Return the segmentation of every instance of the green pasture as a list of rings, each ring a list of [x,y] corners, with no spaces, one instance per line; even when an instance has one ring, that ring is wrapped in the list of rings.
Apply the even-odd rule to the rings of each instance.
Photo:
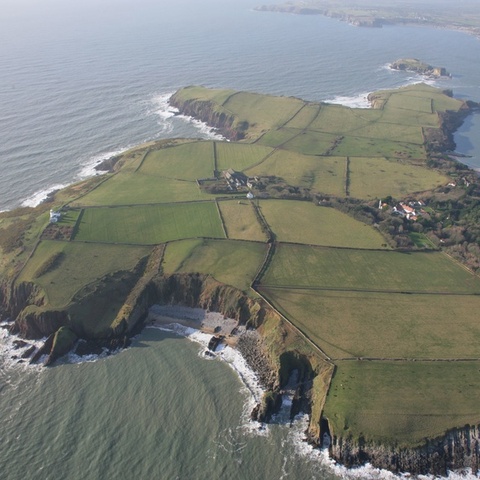
[[[214,171],[214,161],[213,142],[201,141],[196,141],[175,146],[150,151],[145,158],[138,172],[142,175],[156,177],[165,177],[173,179],[188,180],[193,181],[197,179],[213,177]]]
[[[387,157],[391,158],[399,157],[407,159],[424,159],[426,155],[423,145],[402,142],[398,142],[390,140],[351,136],[345,136],[342,140],[330,154],[337,156],[378,157]]]
[[[139,172],[135,173],[125,173],[121,172],[109,178],[109,179],[94,190],[89,193],[72,204],[75,206],[120,205],[133,205],[201,200],[211,198],[211,196],[202,192],[195,181],[176,180],[167,178],[157,177]]]
[[[253,138],[266,131],[275,128],[281,127],[295,116],[303,106],[305,102],[299,99],[291,97],[281,97],[245,92],[239,92],[230,96],[222,107],[235,114],[239,121],[248,121],[250,126],[249,129],[249,136]]]
[[[260,162],[268,155],[272,152],[272,149],[261,145],[244,144],[228,142],[216,142],[216,150],[217,170],[220,171],[226,170],[232,168],[237,171],[242,171]]]
[[[480,393],[480,383],[479,364],[475,362],[391,362],[345,361],[338,362],[336,370],[325,405],[324,414],[328,419],[332,433],[347,437],[351,435],[355,438],[359,437],[389,445],[412,446],[424,444],[425,438],[435,438],[441,436],[448,430],[467,424],[477,424],[480,420],[478,409],[478,400]]]
[[[266,254],[267,245],[261,243],[226,240],[184,240],[176,242],[169,243],[165,251],[163,269],[166,274],[175,273],[189,273],[193,272],[212,275],[219,282],[235,287],[247,292]]]
[[[41,241],[34,254],[23,269],[18,281],[32,281],[44,289],[48,299],[48,305],[55,308],[66,306],[70,301],[74,294],[86,285],[106,275],[122,270],[132,270],[141,258],[149,254],[151,250],[147,247],[92,244],[87,244],[72,242],[48,241]],[[36,278],[36,273],[40,266],[51,256],[63,252],[60,263],[53,269],[40,277]]]
[[[285,144],[290,140],[296,136],[301,133],[302,130],[295,129],[289,128],[279,128],[279,129],[267,131],[256,143],[258,145],[263,145],[271,147],[276,148]]]
[[[448,110],[458,111],[461,107],[463,103],[461,101],[443,94],[441,90],[426,84],[413,84],[394,90],[390,90],[375,92],[375,96],[381,98],[386,102],[385,107],[387,110],[389,103],[398,109],[403,104],[412,109],[418,111],[428,111],[428,100],[432,101],[434,112],[442,112]],[[404,97],[411,97],[409,99]],[[394,97],[400,97],[397,99]]]
[[[350,108],[345,106],[329,104],[323,104],[319,115],[311,125],[307,129],[326,133],[339,134],[343,135],[348,132],[351,132],[375,122],[382,118],[382,112],[374,109],[358,109]]]
[[[177,98],[182,101],[194,99],[200,101],[207,101],[215,103],[221,105],[232,95],[236,93],[236,90],[220,89],[211,89],[201,86],[188,86],[179,90],[173,95]]]
[[[324,108],[323,105],[312,103],[306,103],[302,109],[298,111],[296,115],[285,125],[286,128],[299,129],[303,129],[308,127],[316,118],[319,113],[321,108]]]
[[[387,140],[396,142],[409,143],[421,145],[424,143],[421,127],[416,125],[404,125],[381,122],[377,122],[361,128],[356,129],[353,134],[357,137],[361,137],[374,139]]]
[[[247,173],[252,176],[259,175],[257,176],[273,175],[282,178],[289,184],[295,186],[310,188],[315,191],[340,196],[345,196],[345,177],[346,159],[342,157],[323,157],[303,155],[289,150],[278,150],[261,164],[247,170]]]
[[[277,241],[319,245],[358,248],[384,248],[385,240],[377,230],[352,218],[346,214],[332,208],[317,206],[310,202],[305,202],[289,200],[261,200],[260,205],[261,211],[270,227],[277,237]]]
[[[381,198],[390,195],[395,198],[400,198],[410,193],[423,191],[435,188],[448,182],[447,178],[436,171],[423,167],[388,159],[382,158],[351,157],[349,165],[349,192],[352,197],[365,199],[376,198]]]
[[[247,200],[236,201],[225,201],[217,202],[221,212],[228,238],[242,240],[263,241],[267,240],[266,234],[262,231],[261,226],[257,219],[253,205]]]
[[[477,313],[480,306],[480,297],[476,295],[414,294],[401,294],[297,289],[289,288],[262,287],[261,292],[304,333],[330,356],[335,359],[353,357],[368,357],[387,359],[397,358],[418,359],[475,359],[480,358],[480,326]]]
[[[84,211],[75,240],[79,241],[132,244],[157,244],[184,238],[203,237],[216,237],[223,238],[224,236],[218,211],[214,202],[193,202],[187,203],[123,207],[89,208]]]
[[[384,109],[399,109],[410,110],[413,112],[417,112],[429,114],[433,114],[432,105],[433,100],[430,95],[407,93],[402,93],[394,93],[390,95],[387,102],[384,107]],[[413,113],[409,113],[409,115],[413,115]]]
[[[289,141],[284,146],[284,148],[298,152],[307,155],[324,155],[331,154],[331,151],[339,137],[336,135],[308,130],[301,133]]]
[[[437,252],[413,252],[350,250],[316,247],[304,245],[279,244],[269,268],[262,280],[262,284],[276,286],[311,287],[322,289],[365,290],[407,292],[417,293],[422,292],[447,293],[473,293],[480,294],[480,278],[472,274],[443,253]]]

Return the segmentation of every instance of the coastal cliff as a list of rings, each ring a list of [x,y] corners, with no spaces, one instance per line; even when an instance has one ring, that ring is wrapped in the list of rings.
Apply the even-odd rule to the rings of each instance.
[[[375,467],[398,473],[403,472],[408,472],[412,474],[430,474],[442,476],[447,476],[449,471],[471,469],[474,474],[478,473],[479,466],[480,444],[480,433],[479,426],[472,426],[468,425],[462,428],[452,430],[437,438],[426,440],[425,444],[417,448],[406,448],[383,445],[373,442],[369,442],[364,439],[343,438],[333,432],[330,453],[332,458],[347,467],[354,467],[368,463]]]
[[[236,141],[244,139],[248,127],[248,123],[238,121],[234,115],[225,110],[222,110],[216,103],[206,100],[201,100],[193,99],[183,100],[177,92],[169,100],[170,105],[178,109],[181,114],[193,117],[205,123],[214,128],[223,136],[227,139],[232,141]]]

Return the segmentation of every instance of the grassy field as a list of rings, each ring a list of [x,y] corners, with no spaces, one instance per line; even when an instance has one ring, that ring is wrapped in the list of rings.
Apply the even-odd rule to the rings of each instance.
[[[181,89],[176,92],[174,96],[182,100],[188,100],[192,98],[196,99],[200,101],[210,101],[215,103],[221,106],[229,97],[237,92],[235,90],[221,89],[211,89],[200,86],[189,86]]]
[[[304,105],[305,101],[291,97],[278,97],[245,92],[239,92],[233,95],[222,105],[227,111],[234,112],[240,121],[246,120],[250,123],[249,136],[255,137],[267,130],[280,127],[282,126],[295,116]]]
[[[361,128],[378,121],[382,117],[382,112],[378,110],[368,109],[354,109],[339,105],[322,105],[321,112],[314,122],[309,126],[309,130],[335,134],[343,134],[354,131]]]
[[[320,112],[320,109],[324,107],[319,104],[309,103],[304,106],[290,121],[286,123],[285,127],[295,129],[303,129],[307,127],[316,119]]]
[[[380,198],[390,195],[396,198],[400,198],[409,193],[417,191],[422,191],[435,188],[448,182],[446,177],[433,170],[422,167],[383,158],[372,158],[352,157],[349,166],[350,175],[349,192],[352,197],[361,199]]]
[[[248,175],[274,175],[282,178],[289,184],[295,186],[310,188],[315,191],[340,196],[345,195],[345,175],[346,159],[343,157],[320,157],[304,155],[287,150],[278,150],[266,160],[259,165],[247,170]]]
[[[217,171],[222,171],[232,168],[237,171],[242,171],[259,162],[272,152],[272,149],[264,146],[259,145],[243,144],[227,142],[216,142]]]
[[[298,152],[307,155],[325,155],[330,152],[338,139],[338,135],[307,130],[289,141],[285,144],[284,148]]]
[[[444,358],[448,359],[465,358],[480,358],[480,327],[476,313],[480,307],[480,296],[474,296],[398,294],[309,290],[266,287],[260,290],[296,325],[329,355],[334,358],[357,357],[392,358]]]
[[[33,256],[22,271],[19,281],[35,281],[46,293],[48,300],[48,305],[56,308],[67,305],[75,293],[85,285],[97,280],[105,275],[121,270],[131,270],[138,262],[142,258],[150,253],[150,249],[146,247],[110,245],[96,245],[70,242],[44,241],[39,244]],[[51,270],[36,279],[36,273],[46,259],[59,252],[63,254],[59,263]]]
[[[385,240],[377,230],[356,220],[349,216],[332,208],[317,206],[310,202],[303,202],[288,200],[264,200],[259,202],[261,210],[267,222],[277,237],[278,241],[302,243],[307,244],[356,248],[384,248]]]
[[[262,281],[264,285],[330,288],[410,292],[467,293],[480,293],[480,278],[470,273],[444,254],[437,252],[417,252],[407,253],[387,251],[345,250],[296,245],[279,244],[273,259]]]
[[[148,177],[165,177],[173,179],[188,180],[192,181],[202,178],[212,178],[214,170],[213,142],[198,141],[163,149],[150,151],[142,163],[139,173]]]
[[[223,238],[224,236],[218,211],[214,202],[198,202],[132,207],[96,208],[85,209],[75,240],[80,241],[115,243],[144,244],[156,244],[184,238],[201,237],[214,237]]]
[[[256,217],[254,209],[250,201],[245,200],[239,201],[222,201],[218,203],[226,229],[228,238],[233,239],[259,241],[267,241],[266,234],[262,230],[260,225]]]
[[[218,281],[235,287],[247,292],[251,283],[266,254],[266,245],[258,243],[226,240],[222,241],[208,240],[185,240],[167,244],[163,267],[165,273],[183,273],[194,272],[211,275]]]
[[[356,157],[382,157],[411,159],[426,159],[425,150],[423,146],[418,144],[411,144],[403,142],[398,142],[382,138],[378,139],[365,137],[349,136],[345,136],[332,152],[332,155]]]
[[[285,144],[300,133],[301,133],[301,130],[294,129],[290,128],[279,128],[279,129],[267,131],[258,141],[256,144],[259,145],[263,145],[276,148]]]
[[[477,424],[480,420],[480,414],[478,410],[478,400],[480,393],[480,380],[478,364],[474,362],[365,362],[355,361],[338,363],[324,411],[335,434],[347,437],[351,435],[356,439],[360,436],[387,444],[411,445],[422,444],[425,438],[434,438],[441,435],[447,430],[466,424]]]
[[[131,205],[176,202],[207,199],[211,197],[200,190],[195,181],[186,181],[157,177],[140,173],[125,173],[121,172],[110,178],[90,193],[74,202],[72,205],[90,206],[105,205]]]

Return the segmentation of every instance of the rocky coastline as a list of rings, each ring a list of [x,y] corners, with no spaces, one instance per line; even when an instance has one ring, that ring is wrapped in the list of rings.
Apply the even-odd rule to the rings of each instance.
[[[25,338],[49,337],[40,349],[34,351],[29,343],[21,356],[34,362],[47,354],[47,366],[74,347],[77,354],[99,353],[105,349],[113,350],[128,346],[131,338],[147,324],[149,308],[154,304],[191,307],[219,313],[236,321],[238,326],[244,327],[245,332],[236,339],[236,346],[251,368],[256,371],[266,391],[264,396],[252,413],[252,419],[267,423],[281,405],[282,389],[286,387],[293,371],[298,372],[295,384],[289,386],[295,391],[290,416],[301,409],[310,414],[310,424],[305,436],[312,445],[321,447],[325,433],[331,437],[329,448],[331,458],[348,467],[356,467],[366,463],[395,472],[408,472],[415,474],[447,475],[448,471],[469,468],[474,472],[478,472],[480,449],[480,431],[478,425],[468,425],[448,432],[434,439],[426,439],[424,444],[414,448],[375,443],[361,438],[350,438],[331,430],[327,418],[323,418],[323,407],[333,373],[333,366],[315,352],[273,308],[260,298],[253,298],[233,287],[219,283],[213,277],[197,274],[182,274],[162,275],[161,270],[162,247],[157,247],[146,262],[149,268],[137,268],[110,282],[118,281],[130,292],[110,329],[95,337],[76,327],[65,310],[43,310],[45,300],[43,292],[32,283],[4,284],[0,290],[0,299],[4,318],[12,319],[9,325],[10,331]],[[194,116],[215,128],[228,139],[237,140],[245,137],[245,127],[232,115],[216,111],[212,102],[195,100],[182,102],[175,94],[170,101],[182,114]],[[425,132],[427,147],[433,152],[445,152],[455,148],[452,133],[477,104],[465,101],[465,108],[457,113],[447,112],[441,115],[441,128]],[[369,99],[374,108],[381,108],[381,94],[370,94]]]
[[[298,352],[282,350],[282,345],[277,345],[273,348],[264,327],[266,323],[273,322],[283,328],[280,317],[267,306],[230,287],[220,284],[211,278],[196,274],[192,275],[177,275],[166,276],[158,275],[137,294],[136,306],[140,308],[141,316],[135,315],[134,320],[126,318],[121,331],[111,333],[110,338],[82,339],[78,342],[68,333],[67,340],[54,347],[55,339],[59,330],[51,331],[46,342],[30,359],[37,359],[48,354],[46,364],[50,364],[75,345],[75,353],[80,354],[100,353],[105,347],[113,350],[129,346],[130,338],[146,326],[148,309],[152,304],[178,305],[215,311],[234,319],[241,325],[249,328],[236,341],[236,347],[259,378],[266,391],[263,399],[255,407],[252,413],[252,419],[267,423],[281,406],[281,394],[294,370],[299,372],[291,414],[291,418],[301,410],[310,414],[315,407],[312,397],[312,384],[317,373],[307,358]],[[475,474],[478,470],[480,457],[480,427],[475,425],[453,430],[438,438],[426,440],[424,445],[414,448],[404,448],[397,446],[382,445],[359,438],[345,438],[338,432],[331,431],[326,418],[321,417],[319,421],[311,422],[305,438],[315,447],[321,447],[325,432],[332,437],[328,450],[331,458],[350,469],[369,463],[375,467],[399,473],[447,475],[449,471],[470,468]],[[60,323],[56,313],[48,312],[41,317],[29,316],[29,333],[44,332],[47,327],[54,329]],[[16,310],[26,301],[25,290],[21,290],[23,294],[23,303],[17,297]],[[61,329],[69,329],[67,320],[63,317]],[[11,325],[11,331],[20,331],[14,321]],[[31,345],[26,342],[21,348]]]

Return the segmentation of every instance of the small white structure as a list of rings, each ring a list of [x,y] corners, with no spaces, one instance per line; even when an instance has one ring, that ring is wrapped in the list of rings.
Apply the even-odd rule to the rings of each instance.
[[[249,199],[250,200],[254,198],[254,196],[252,192],[248,192],[246,196],[248,200]]]
[[[54,211],[52,208],[50,211],[50,223],[57,223],[61,218],[61,212],[57,211]]]

